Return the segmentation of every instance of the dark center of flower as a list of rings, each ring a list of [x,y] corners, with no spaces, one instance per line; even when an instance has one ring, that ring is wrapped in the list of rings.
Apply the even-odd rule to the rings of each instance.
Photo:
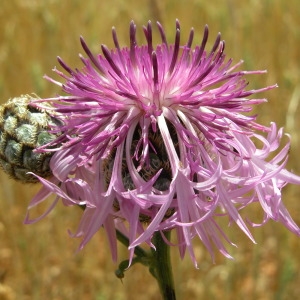
[[[158,193],[167,191],[169,189],[172,178],[172,171],[166,148],[158,128],[156,132],[149,130],[149,162],[144,164],[142,168],[138,172],[142,179],[146,181],[146,182],[150,180],[161,170],[160,174],[153,185],[153,191]],[[134,165],[137,170],[139,169],[140,162],[139,158],[141,157],[142,147],[138,146],[141,139],[141,128],[137,127],[134,133],[130,149],[130,153]],[[123,154],[122,173],[122,179],[125,190],[134,190],[136,187],[131,177],[126,160],[125,150]],[[114,151],[105,161],[103,169],[107,186],[109,185],[111,179],[113,163],[114,163],[116,153]],[[144,210],[140,215],[140,221],[147,223],[151,221],[152,210],[158,209],[154,207],[150,207],[148,210]],[[168,124],[176,150],[179,151],[177,134],[172,124],[168,122]],[[175,209],[171,208],[167,210],[164,220],[173,215]],[[116,211],[120,211],[120,206],[117,200],[115,198],[113,206]]]

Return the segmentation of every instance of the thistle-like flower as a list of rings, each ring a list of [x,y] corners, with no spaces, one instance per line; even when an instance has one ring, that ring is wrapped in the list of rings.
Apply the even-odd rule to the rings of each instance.
[[[300,184],[300,178],[285,169],[290,143],[279,149],[283,131],[273,123],[268,128],[255,122],[255,117],[248,114],[254,105],[267,101],[249,96],[277,87],[275,85],[255,90],[248,90],[245,75],[266,73],[263,71],[237,71],[242,63],[233,64],[231,59],[226,59],[224,52],[225,44],[218,35],[210,51],[205,50],[208,38],[208,26],[205,27],[202,44],[192,47],[194,32],[193,28],[186,43],[181,46],[179,22],[177,20],[174,44],[169,45],[161,24],[157,24],[162,43],[156,46],[152,45],[152,26],[150,22],[143,28],[147,43],[139,47],[136,38],[136,25],[132,22],[130,26],[130,47],[120,48],[114,27],[112,31],[115,50],[109,50],[105,45],[101,46],[102,54],[94,55],[81,37],[81,43],[87,57],[80,56],[84,66],[83,70],[72,69],[59,57],[58,61],[67,73],[54,69],[63,78],[64,84],[47,77],[69,95],[33,101],[32,105],[49,110],[49,105],[61,125],[53,128],[53,132],[61,132],[60,136],[46,145],[38,148],[39,152],[54,152],[50,162],[53,177],[47,180],[35,173],[43,185],[42,189],[31,202],[29,210],[52,194],[57,196],[44,215],[34,221],[27,216],[26,223],[32,223],[49,213],[60,198],[65,205],[83,205],[85,209],[78,230],[73,236],[82,238],[81,249],[102,226],[108,234],[113,259],[117,259],[116,228],[127,235],[129,242],[130,259],[135,247],[143,243],[152,246],[151,239],[155,232],[175,229],[179,251],[182,258],[187,250],[196,265],[196,260],[192,245],[193,238],[198,237],[213,256],[214,246],[227,257],[231,257],[225,247],[224,242],[231,243],[218,223],[221,218],[228,218],[230,223],[234,223],[254,242],[253,238],[239,211],[254,202],[259,202],[264,212],[263,224],[270,219],[280,222],[297,235],[300,231],[282,203],[281,190],[287,183]],[[256,147],[255,140],[261,141],[262,148]]]

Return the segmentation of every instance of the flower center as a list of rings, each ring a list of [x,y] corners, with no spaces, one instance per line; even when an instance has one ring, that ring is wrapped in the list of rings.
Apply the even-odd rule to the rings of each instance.
[[[132,158],[133,164],[142,179],[147,182],[153,178],[160,170],[161,172],[153,185],[153,193],[163,193],[169,189],[172,178],[172,173],[171,166],[165,146],[161,135],[158,129],[154,133],[150,128],[149,135],[149,145],[148,162],[145,162],[141,169],[140,167],[140,157],[142,157],[142,147],[138,147],[141,140],[141,128],[137,127],[134,133],[130,149],[130,154]],[[125,190],[133,190],[137,188],[133,181],[126,161],[125,150],[123,154],[122,171],[122,180]],[[104,161],[103,170],[107,187],[110,183],[116,152],[114,152]],[[153,213],[157,208],[152,206],[151,208],[141,210],[139,218],[141,222],[147,223],[151,221]],[[169,123],[168,123],[176,150],[179,151],[178,146],[178,141],[176,132],[173,126]],[[173,215],[175,209],[171,208],[167,210],[163,221]],[[113,206],[116,212],[120,210],[119,202],[115,198]]]

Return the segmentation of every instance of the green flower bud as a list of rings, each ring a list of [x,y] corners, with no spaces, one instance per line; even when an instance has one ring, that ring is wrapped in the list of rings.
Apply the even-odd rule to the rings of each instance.
[[[56,135],[49,132],[49,125],[57,125],[57,121],[46,112],[29,105],[34,98],[28,95],[23,95],[12,99],[0,106],[0,165],[2,169],[14,179],[19,180],[25,183],[31,182],[38,182],[37,178],[27,172],[32,172],[43,177],[47,177],[51,175],[49,164],[53,152],[45,152],[41,153],[34,151],[36,148],[46,144],[56,138]]]

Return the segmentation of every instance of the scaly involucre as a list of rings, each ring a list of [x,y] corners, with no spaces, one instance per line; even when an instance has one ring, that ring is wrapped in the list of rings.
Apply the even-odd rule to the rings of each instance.
[[[281,188],[288,183],[300,184],[300,178],[285,169],[290,143],[279,149],[283,131],[277,129],[274,123],[267,127],[257,124],[254,116],[249,116],[252,106],[267,101],[248,96],[277,87],[270,86],[257,90],[248,90],[245,75],[266,73],[263,71],[236,71],[242,62],[232,65],[232,59],[226,60],[224,52],[225,44],[218,35],[212,48],[208,53],[205,49],[208,38],[208,26],[205,27],[202,44],[192,47],[194,32],[192,28],[186,45],[180,46],[180,24],[176,21],[175,43],[169,46],[162,25],[157,24],[163,42],[155,47],[152,43],[152,26],[150,22],[144,29],[147,45],[138,46],[136,39],[136,24],[130,23],[130,47],[120,48],[114,27],[112,31],[115,50],[109,50],[105,45],[101,46],[102,54],[95,56],[81,37],[81,43],[87,57],[80,56],[84,66],[83,70],[72,69],[58,57],[59,62],[68,74],[55,70],[64,80],[63,84],[46,77],[60,86],[69,95],[35,101],[31,104],[49,109],[49,102],[53,108],[53,115],[64,125],[53,127],[52,132],[62,134],[55,140],[37,151],[55,151],[50,163],[53,177],[48,180],[36,175],[44,186],[31,202],[29,209],[43,201],[51,194],[55,194],[56,198],[47,211],[39,218],[32,220],[27,216],[26,223],[33,223],[48,214],[60,199],[67,205],[84,206],[85,208],[78,230],[73,236],[82,238],[81,249],[102,226],[107,231],[113,258],[117,259],[116,228],[126,235],[130,240],[129,252],[132,260],[134,248],[143,243],[150,244],[154,232],[176,229],[178,250],[183,258],[187,249],[196,266],[192,239],[198,236],[213,257],[214,247],[226,256],[231,257],[225,248],[224,241],[231,243],[218,223],[224,217],[235,223],[250,239],[254,240],[239,211],[254,202],[259,202],[264,212],[263,225],[269,218],[280,222],[293,232],[299,235],[299,228],[294,222],[281,201]],[[259,140],[262,147],[258,148],[254,141]]]

